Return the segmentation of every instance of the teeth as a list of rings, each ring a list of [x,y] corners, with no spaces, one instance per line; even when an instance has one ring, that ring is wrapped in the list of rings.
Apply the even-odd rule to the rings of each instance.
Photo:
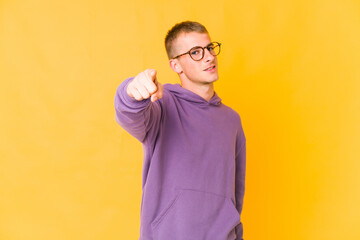
[[[215,66],[211,67],[206,69],[206,70],[210,70],[214,68]]]

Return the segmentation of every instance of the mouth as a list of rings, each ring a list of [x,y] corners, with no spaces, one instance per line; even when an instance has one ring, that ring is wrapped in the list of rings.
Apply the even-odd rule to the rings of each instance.
[[[213,65],[209,67],[205,69],[203,70],[205,71],[210,71],[215,69],[215,65]]]

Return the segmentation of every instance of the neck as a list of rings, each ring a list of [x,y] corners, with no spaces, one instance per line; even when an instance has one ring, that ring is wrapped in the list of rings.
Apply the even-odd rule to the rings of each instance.
[[[213,83],[198,84],[191,82],[183,82],[182,80],[181,86],[186,89],[191,91],[198,95],[204,99],[208,102],[209,102],[212,97],[213,97],[215,93]]]

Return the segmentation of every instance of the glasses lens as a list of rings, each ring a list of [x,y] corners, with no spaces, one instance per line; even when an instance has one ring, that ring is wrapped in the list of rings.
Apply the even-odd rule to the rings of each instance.
[[[189,53],[190,53],[191,58],[196,61],[201,60],[203,57],[203,49],[199,47],[191,49]]]
[[[208,49],[210,53],[214,56],[218,55],[220,52],[220,47],[219,43],[215,43],[217,42],[213,43],[211,44],[213,45],[208,46]]]

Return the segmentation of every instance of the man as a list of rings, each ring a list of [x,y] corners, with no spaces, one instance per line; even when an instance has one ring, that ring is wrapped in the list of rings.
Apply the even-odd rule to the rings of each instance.
[[[166,84],[162,86],[156,77],[156,70],[148,69],[140,73],[134,78],[130,78],[121,83],[117,90],[115,98],[116,121],[143,144],[144,151],[140,235],[140,240],[241,240],[243,236],[243,228],[240,218],[243,204],[245,177],[245,138],[239,115],[235,111],[221,103],[221,100],[215,92],[213,83],[218,79],[218,71],[217,56],[220,52],[220,43],[212,42],[206,28],[197,22],[186,21],[175,25],[167,34],[165,41],[170,66],[179,76],[181,84]]]

